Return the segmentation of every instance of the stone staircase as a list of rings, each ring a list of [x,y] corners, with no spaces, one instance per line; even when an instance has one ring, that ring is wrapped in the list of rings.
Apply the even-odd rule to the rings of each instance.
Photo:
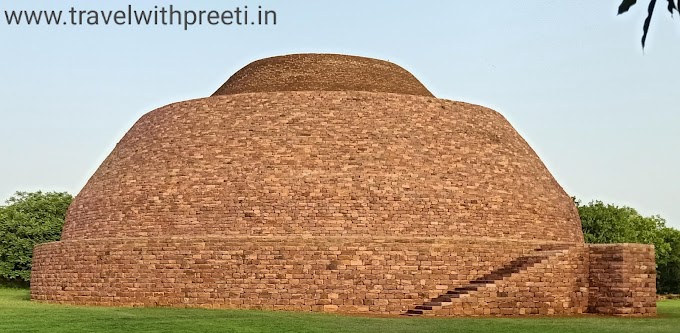
[[[409,309],[404,315],[412,316],[433,315],[435,310],[439,310],[451,305],[462,298],[473,295],[482,288],[496,285],[505,279],[516,274],[520,274],[537,264],[542,263],[554,257],[565,254],[570,249],[568,245],[555,244],[553,245],[545,245],[536,249],[531,253],[517,258],[509,262],[503,266],[491,272],[471,281],[464,285],[448,291],[412,309]]]

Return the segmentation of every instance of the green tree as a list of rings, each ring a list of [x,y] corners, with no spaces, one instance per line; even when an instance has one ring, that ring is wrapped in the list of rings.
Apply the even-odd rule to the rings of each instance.
[[[656,6],[657,0],[650,0],[648,7],[648,13],[646,18],[643,24],[643,35],[641,40],[643,49],[644,49],[652,17]],[[631,7],[637,3],[637,0],[623,0],[618,9],[618,15],[628,12]],[[673,0],[667,0],[667,8],[672,16],[674,11],[678,12],[680,7],[680,0],[676,0],[676,2]]]
[[[67,193],[52,192],[48,193],[36,192],[32,193],[18,192],[6,202],[6,206],[0,206],[0,283],[11,284],[20,284],[27,285],[30,281],[30,275],[33,247],[38,244],[59,240],[64,222],[66,211],[72,200],[72,196]]]
[[[680,231],[672,228],[665,228],[662,232],[665,242],[671,246],[665,261],[657,264],[657,268],[658,276],[663,278],[658,279],[657,288],[658,292],[663,294],[672,293],[680,293]]]

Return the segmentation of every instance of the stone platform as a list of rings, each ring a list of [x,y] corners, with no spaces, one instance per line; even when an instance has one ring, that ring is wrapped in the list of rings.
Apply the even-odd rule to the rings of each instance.
[[[159,306],[313,311],[352,313],[431,315],[435,316],[490,315],[564,315],[590,312],[619,315],[655,315],[654,251],[650,246],[634,245],[591,246],[575,243],[555,243],[474,239],[447,239],[380,237],[237,237],[150,239],[96,239],[56,242],[37,247],[32,278],[32,299],[57,303],[114,306]],[[423,306],[466,286],[465,292],[439,306]],[[540,258],[522,263],[517,258]]]

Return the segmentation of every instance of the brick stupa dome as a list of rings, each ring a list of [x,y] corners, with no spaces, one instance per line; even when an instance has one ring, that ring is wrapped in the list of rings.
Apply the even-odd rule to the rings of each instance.
[[[257,92],[312,91],[350,91],[383,92],[434,97],[421,82],[409,72],[399,66],[389,62],[362,57],[327,54],[323,55],[313,54],[297,54],[293,55],[268,58],[253,62],[236,73],[219,89],[212,96]]]
[[[33,299],[81,304],[198,306],[387,313],[401,313],[443,292],[440,287],[460,285],[490,274],[538,250],[547,258],[580,255],[563,249],[584,247],[580,221],[575,206],[532,149],[499,113],[481,106],[435,98],[411,73],[389,62],[351,56],[307,54],[278,57],[256,61],[236,73],[211,97],[172,104],[145,114],[122,139],[70,205],[61,241],[38,247],[33,275]],[[553,300],[571,302],[558,313],[582,310],[583,292],[576,283],[560,290]],[[526,270],[540,262],[527,261]]]

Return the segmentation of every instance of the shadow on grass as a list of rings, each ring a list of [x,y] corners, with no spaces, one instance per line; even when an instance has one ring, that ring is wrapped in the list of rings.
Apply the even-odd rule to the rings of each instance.
[[[4,285],[0,285],[0,297],[5,301],[19,302],[23,302],[30,301],[30,289],[26,288],[18,287],[9,287]]]
[[[0,288],[21,289],[28,289],[30,286],[30,284],[21,280],[13,279],[9,280],[2,278],[0,278]]]

